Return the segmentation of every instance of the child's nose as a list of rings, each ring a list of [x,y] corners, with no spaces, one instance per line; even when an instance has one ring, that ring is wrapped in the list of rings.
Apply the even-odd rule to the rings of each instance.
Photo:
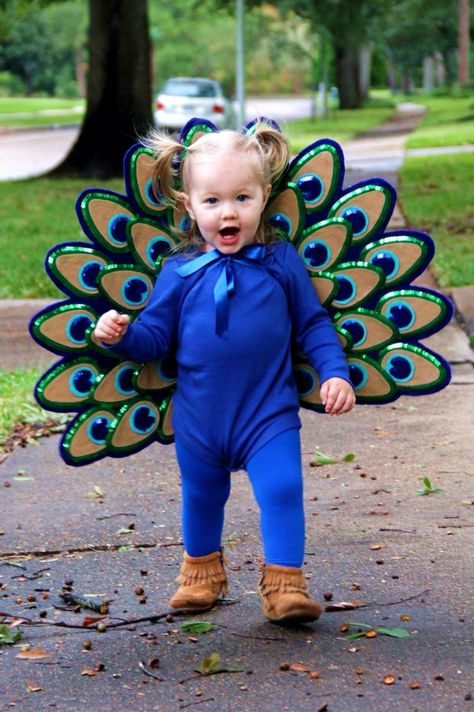
[[[223,217],[232,217],[236,215],[237,214],[236,207],[234,201],[225,201],[223,204],[222,209],[222,213]]]

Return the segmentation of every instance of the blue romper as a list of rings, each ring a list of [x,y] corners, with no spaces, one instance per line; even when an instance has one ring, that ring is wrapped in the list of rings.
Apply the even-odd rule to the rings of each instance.
[[[216,550],[222,530],[224,505],[230,490],[229,471],[246,467],[261,511],[266,560],[283,565],[300,565],[304,543],[302,488],[296,482],[297,500],[294,507],[297,524],[298,553],[282,550],[281,544],[269,555],[276,530],[283,523],[287,536],[290,528],[285,504],[289,504],[287,496],[281,497],[284,512],[278,517],[279,505],[270,509],[265,517],[266,486],[256,482],[250,463],[257,462],[258,453],[264,453],[266,445],[288,431],[295,433],[301,427],[297,390],[292,368],[291,351],[294,341],[318,372],[321,383],[335,375],[349,381],[348,367],[338,336],[326,311],[320,304],[304,265],[292,244],[281,241],[267,246],[250,245],[234,255],[223,255],[216,250],[197,257],[181,254],[169,257],[158,277],[149,303],[114,350],[137,361],[151,361],[175,351],[178,368],[177,388],[173,398],[173,423],[183,488],[183,534],[186,551],[195,556]],[[218,500],[210,513],[209,493],[203,481],[207,477]],[[298,452],[295,478],[300,481],[300,457]],[[253,469],[261,470],[265,465],[260,462]],[[194,501],[195,516],[189,513]],[[201,489],[202,501],[196,506]]]

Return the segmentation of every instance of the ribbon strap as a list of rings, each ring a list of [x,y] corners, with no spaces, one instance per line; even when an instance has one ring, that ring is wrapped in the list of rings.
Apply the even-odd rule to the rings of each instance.
[[[223,262],[222,267],[214,288],[214,298],[216,309],[215,330],[217,335],[228,339],[229,315],[229,296],[235,291],[235,263],[240,262],[249,264],[248,260],[253,261],[259,261],[265,254],[265,247],[261,245],[251,245],[244,248],[234,255],[224,255],[215,249],[210,252],[206,252],[175,270],[180,277],[187,277],[212,264],[219,261]]]

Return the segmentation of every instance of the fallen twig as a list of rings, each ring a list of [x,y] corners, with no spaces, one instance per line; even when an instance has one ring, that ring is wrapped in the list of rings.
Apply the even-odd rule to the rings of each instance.
[[[356,604],[347,603],[337,604],[330,604],[325,607],[325,612],[338,612],[369,607],[377,607],[395,605],[412,600],[429,592],[431,589],[427,589],[407,597],[395,601],[383,602],[372,602]]]
[[[192,706],[200,704],[206,702],[214,701],[214,698],[206,698],[193,702],[185,703],[180,705],[178,709],[183,709]]]
[[[104,520],[120,516],[136,516],[136,513],[128,512],[119,512],[119,513],[107,515],[96,517],[97,520]]]
[[[158,675],[150,670],[142,661],[139,661],[138,664],[139,668],[145,673],[143,674],[163,682],[163,678]]]

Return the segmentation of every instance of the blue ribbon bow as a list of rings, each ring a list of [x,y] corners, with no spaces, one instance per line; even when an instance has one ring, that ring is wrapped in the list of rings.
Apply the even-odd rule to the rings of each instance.
[[[229,297],[235,289],[235,275],[234,266],[236,262],[251,264],[247,261],[259,261],[264,257],[266,250],[265,246],[253,244],[244,248],[234,255],[226,255],[221,253],[216,249],[205,253],[176,269],[176,273],[182,277],[186,277],[219,261],[223,262],[221,271],[216,282],[214,290],[214,298],[216,309],[215,331],[218,336],[228,338],[229,314]]]

